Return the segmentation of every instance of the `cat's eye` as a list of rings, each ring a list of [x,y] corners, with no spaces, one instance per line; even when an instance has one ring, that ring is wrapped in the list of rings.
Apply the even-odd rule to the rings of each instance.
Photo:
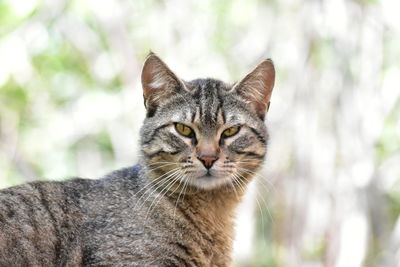
[[[222,136],[225,137],[229,137],[233,136],[239,132],[240,128],[239,126],[235,126],[231,127],[223,131]]]
[[[181,123],[175,123],[175,128],[178,133],[186,137],[192,137],[194,132],[193,131],[190,127],[185,125]]]

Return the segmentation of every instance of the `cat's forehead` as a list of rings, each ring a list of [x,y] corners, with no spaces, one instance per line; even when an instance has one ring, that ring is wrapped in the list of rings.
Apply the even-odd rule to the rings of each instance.
[[[205,110],[198,106],[194,107],[190,109],[183,109],[177,112],[172,115],[172,120],[186,123],[195,124],[201,126],[208,127],[219,126],[224,124],[228,124],[233,125],[245,122],[247,117],[246,114],[242,114],[239,110],[235,110],[234,108],[227,108],[226,106],[220,105],[213,113],[209,110]]]
[[[235,124],[243,122],[245,119],[245,114],[241,114],[240,109],[235,104],[234,98],[230,92],[232,86],[221,81],[213,79],[198,79],[187,83],[189,93],[181,99],[181,103],[182,109],[176,114],[174,119],[184,122],[189,122],[205,128],[211,128],[218,127],[224,124]]]

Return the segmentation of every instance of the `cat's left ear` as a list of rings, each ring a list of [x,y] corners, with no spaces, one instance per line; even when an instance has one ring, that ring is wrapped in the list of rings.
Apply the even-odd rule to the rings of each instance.
[[[236,92],[239,96],[248,102],[250,106],[257,114],[263,120],[268,109],[270,104],[270,100],[275,81],[275,69],[273,63],[271,59],[267,59],[262,62],[251,72],[243,79],[239,83],[234,86],[232,90]]]
[[[143,90],[144,102],[145,106],[147,110],[147,114],[151,116],[155,111],[159,105],[163,103],[167,98],[181,89],[186,87],[183,83],[168,67],[158,56],[151,52],[146,59],[143,68],[141,78]]]

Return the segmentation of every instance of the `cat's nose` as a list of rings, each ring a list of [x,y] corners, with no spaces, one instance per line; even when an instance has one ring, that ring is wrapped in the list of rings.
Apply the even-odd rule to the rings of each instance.
[[[213,165],[218,159],[219,158],[215,155],[200,155],[198,158],[203,164],[204,165],[206,169],[210,169]]]

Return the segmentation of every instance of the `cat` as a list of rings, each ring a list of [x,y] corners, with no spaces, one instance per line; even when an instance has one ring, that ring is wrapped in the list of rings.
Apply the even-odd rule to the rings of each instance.
[[[230,266],[231,258],[235,209],[243,196],[246,186],[263,163],[266,153],[268,135],[265,120],[275,79],[275,69],[271,60],[265,60],[239,82],[230,84],[211,78],[185,81],[177,77],[157,55],[150,53],[145,61],[141,75],[146,115],[140,133],[140,162],[135,166],[115,171],[101,179],[93,180],[76,178],[60,182],[35,182],[0,190],[0,266]]]

